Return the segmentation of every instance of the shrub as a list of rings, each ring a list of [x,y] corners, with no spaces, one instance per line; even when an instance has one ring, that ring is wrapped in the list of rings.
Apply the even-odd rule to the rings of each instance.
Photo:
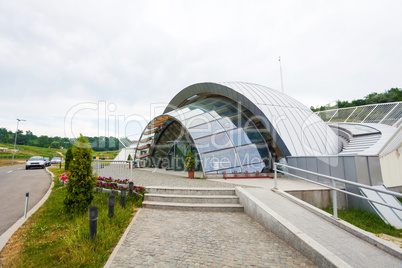
[[[69,148],[66,153],[65,166],[65,170],[68,171],[70,167],[70,165],[73,160],[73,155],[72,150],[73,149]]]
[[[96,180],[92,173],[93,173],[92,162],[92,150],[86,138],[81,135],[76,141],[73,147],[72,152],[74,159],[70,164],[71,175],[69,177],[69,182],[67,185],[67,194],[64,201],[66,209],[69,213],[76,212],[86,212],[94,197],[93,194],[94,183]]]
[[[191,151],[189,151],[185,160],[185,166],[184,166],[187,171],[191,171],[190,172],[195,170],[195,164],[196,164],[194,156]]]

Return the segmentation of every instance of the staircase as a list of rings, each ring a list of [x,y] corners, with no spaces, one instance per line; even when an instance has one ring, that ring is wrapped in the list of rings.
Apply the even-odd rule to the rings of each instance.
[[[239,204],[239,199],[235,194],[235,188],[194,188],[172,187],[163,187],[153,186],[151,187],[146,187],[147,194],[145,196],[142,207],[169,210],[200,211],[231,212],[243,212],[243,206]]]

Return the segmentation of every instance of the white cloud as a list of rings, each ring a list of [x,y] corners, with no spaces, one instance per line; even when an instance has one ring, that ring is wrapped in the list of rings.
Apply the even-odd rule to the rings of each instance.
[[[80,103],[105,101],[116,105],[116,114],[129,118],[133,114],[150,119],[151,103],[167,103],[182,89],[192,84],[207,81],[242,81],[256,83],[280,90],[280,81],[278,55],[282,57],[284,85],[285,92],[308,106],[324,105],[336,99],[350,100],[363,97],[374,91],[382,91],[401,86],[400,71],[402,31],[399,20],[402,4],[398,1],[319,1],[255,1],[82,1],[78,3],[63,1],[0,1],[0,126],[15,130],[15,118],[20,117],[28,119],[21,126],[21,130],[31,130],[37,135],[64,136],[64,119],[70,108]],[[74,129],[93,135],[99,133],[96,114],[85,113],[75,123]],[[130,132],[137,132],[142,123],[130,123]]]

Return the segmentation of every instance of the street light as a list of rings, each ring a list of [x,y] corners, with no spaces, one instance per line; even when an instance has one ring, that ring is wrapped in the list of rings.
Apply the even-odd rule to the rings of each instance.
[[[15,151],[16,144],[18,131],[18,126],[20,121],[25,121],[27,120],[19,119],[17,117],[16,121],[17,119],[17,128],[15,136],[15,140],[13,154],[12,161],[12,165],[13,167],[13,163]]]

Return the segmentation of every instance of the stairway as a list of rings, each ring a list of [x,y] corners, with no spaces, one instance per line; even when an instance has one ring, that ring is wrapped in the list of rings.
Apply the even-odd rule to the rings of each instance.
[[[164,187],[152,186],[146,188],[147,193],[142,204],[144,208],[151,208],[169,210],[200,211],[231,212],[243,212],[243,206],[239,204],[239,199],[235,194],[235,188],[195,188],[173,187]]]

